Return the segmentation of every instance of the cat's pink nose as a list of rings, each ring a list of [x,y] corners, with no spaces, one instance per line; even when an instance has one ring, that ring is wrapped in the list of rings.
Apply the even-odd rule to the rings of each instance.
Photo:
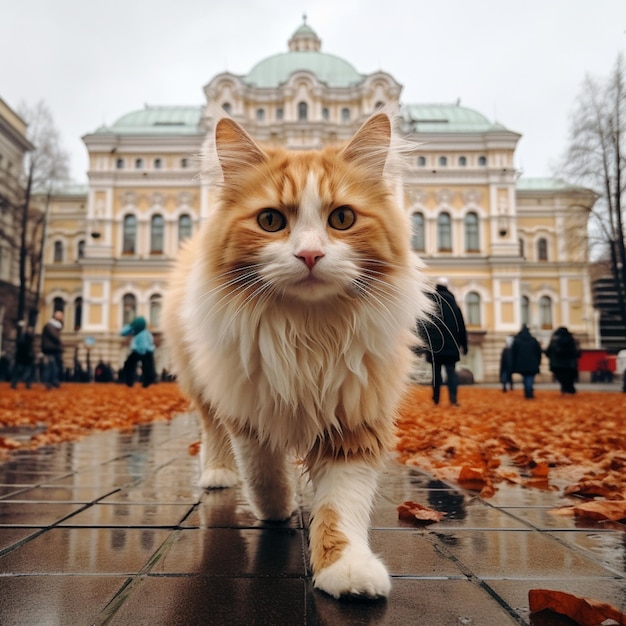
[[[318,250],[304,250],[295,255],[296,257],[306,264],[306,265],[310,271],[315,265],[324,255],[324,253]]]

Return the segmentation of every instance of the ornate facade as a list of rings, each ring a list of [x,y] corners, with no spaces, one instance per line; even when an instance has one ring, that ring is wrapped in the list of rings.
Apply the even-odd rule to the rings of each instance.
[[[127,351],[118,331],[135,314],[145,315],[158,341],[161,299],[166,286],[166,274],[181,241],[192,234],[209,213],[211,190],[199,175],[199,155],[211,132],[215,102],[245,127],[257,140],[307,150],[347,139],[380,105],[399,104],[406,137],[420,145],[405,190],[404,203],[413,223],[413,248],[426,261],[431,277],[446,276],[464,312],[470,336],[470,350],[461,363],[472,371],[476,380],[497,380],[500,351],[507,335],[516,333],[524,322],[544,345],[555,327],[566,324],[585,347],[595,345],[596,333],[589,280],[585,232],[588,212],[595,199],[590,192],[555,181],[520,178],[513,162],[520,135],[459,104],[402,104],[402,86],[388,73],[361,74],[347,61],[321,51],[321,40],[305,22],[290,39],[288,51],[262,60],[246,75],[220,73],[205,86],[206,105],[186,107],[148,107],[125,115],[109,127],[102,127],[82,138],[89,152],[89,184],[86,193],[54,197],[49,228],[45,287],[46,317],[56,305],[70,309],[67,340],[82,349],[86,338],[96,356],[119,368]],[[167,355],[157,356],[159,367],[167,367]]]

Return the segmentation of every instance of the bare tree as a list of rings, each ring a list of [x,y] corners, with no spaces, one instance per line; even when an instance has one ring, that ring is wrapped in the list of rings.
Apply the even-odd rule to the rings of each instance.
[[[626,70],[623,56],[620,54],[610,75],[602,80],[586,76],[571,121],[569,142],[564,169],[567,178],[591,189],[599,196],[591,212],[590,233],[590,243],[598,258],[606,260],[615,283],[620,317],[626,328],[626,253],[625,244],[626,232],[624,227],[626,198]]]

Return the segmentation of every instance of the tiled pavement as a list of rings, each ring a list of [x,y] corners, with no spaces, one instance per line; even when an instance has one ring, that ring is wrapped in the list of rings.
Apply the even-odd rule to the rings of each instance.
[[[298,514],[285,526],[258,523],[247,509],[238,489],[206,492],[193,486],[198,474],[197,458],[188,455],[188,445],[198,438],[195,420],[187,414],[170,421],[136,428],[132,433],[100,432],[77,442],[17,454],[0,466],[0,623],[4,625],[164,625],[251,624],[264,625],[421,624],[431,626],[531,624],[556,626],[574,623],[551,615],[528,616],[528,590],[534,588],[561,590],[626,607],[626,526],[586,523],[549,514],[548,510],[569,502],[557,493],[503,485],[489,501],[391,461],[383,479],[372,521],[371,539],[374,549],[382,555],[394,580],[389,600],[376,602],[336,601],[313,589],[306,554],[307,495]],[[447,512],[446,520],[420,529],[398,521],[396,506],[407,499]]]

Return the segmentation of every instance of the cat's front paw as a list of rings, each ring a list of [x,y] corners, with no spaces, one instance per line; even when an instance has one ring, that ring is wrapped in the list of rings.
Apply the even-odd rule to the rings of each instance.
[[[358,551],[348,548],[337,561],[316,573],[314,577],[314,586],[336,598],[351,596],[373,599],[386,598],[389,594],[391,587],[390,579],[386,569],[381,561],[369,552]]]
[[[220,467],[203,469],[200,479],[196,482],[199,487],[207,489],[216,489],[232,487],[238,484],[239,479],[237,472],[233,471],[232,469]]]

